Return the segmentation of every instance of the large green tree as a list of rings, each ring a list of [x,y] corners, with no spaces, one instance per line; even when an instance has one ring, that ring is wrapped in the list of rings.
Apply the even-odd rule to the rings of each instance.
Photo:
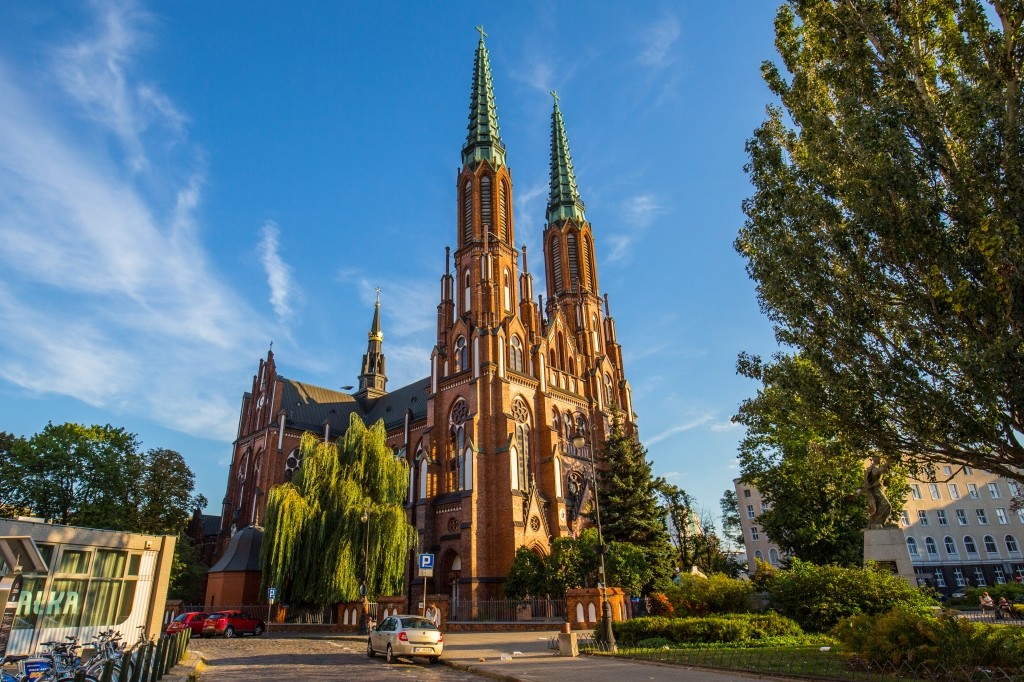
[[[359,598],[359,586],[365,579],[369,596],[396,594],[401,591],[408,552],[415,540],[415,530],[408,522],[404,507],[409,479],[407,466],[386,444],[386,431],[382,420],[369,428],[353,413],[347,431],[337,443],[325,443],[307,432],[300,443],[303,465],[293,480],[272,489],[268,498],[265,533],[261,554],[264,587],[276,586],[283,589],[282,598],[296,604],[325,605]]]
[[[688,571],[695,564],[696,540],[701,531],[693,498],[684,490],[662,478],[655,480],[655,489],[661,498],[664,513],[669,521],[668,528],[671,544],[675,550],[674,557],[675,567],[682,571]]]
[[[1020,480],[1024,466],[1024,165],[1022,89],[1024,2],[1011,0],[790,0],[779,9],[774,27],[782,64],[764,63],[763,77],[778,100],[747,145],[754,194],[743,203],[747,219],[736,242],[780,343],[795,350],[818,370],[825,388],[820,397],[854,451],[965,464]]]
[[[659,503],[657,484],[645,449],[634,433],[627,433],[618,416],[614,419],[612,431],[600,450],[600,460],[603,465],[598,470],[600,505],[603,538],[605,542],[615,541],[637,545],[643,550],[652,571],[650,580],[644,587],[644,592],[663,588],[668,585],[674,570],[673,552],[666,527],[665,509]]]
[[[719,502],[722,517],[722,528],[725,542],[731,546],[743,546],[745,543],[741,525],[740,509],[736,493],[734,489],[727,489],[723,494]]]
[[[863,531],[867,524],[867,505],[863,490],[865,478],[864,453],[850,444],[833,415],[821,407],[821,395],[826,389],[816,368],[801,356],[779,356],[774,363],[765,365],[756,358],[742,355],[738,366],[740,373],[763,383],[756,398],[745,400],[734,420],[747,428],[740,445],[739,456],[742,480],[758,488],[770,508],[766,511],[757,510],[757,523],[765,534],[785,551],[801,559],[815,563],[860,564],[863,554]],[[906,480],[897,471],[888,477],[888,491],[896,519],[907,489]]]

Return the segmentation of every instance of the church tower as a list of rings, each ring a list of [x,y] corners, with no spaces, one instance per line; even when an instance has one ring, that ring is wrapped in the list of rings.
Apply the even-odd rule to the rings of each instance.
[[[383,335],[380,325],[380,292],[378,288],[373,318],[368,336],[368,346],[367,351],[363,356],[361,372],[359,376],[359,389],[355,396],[364,406],[368,401],[386,394],[386,382],[385,357],[383,353]]]

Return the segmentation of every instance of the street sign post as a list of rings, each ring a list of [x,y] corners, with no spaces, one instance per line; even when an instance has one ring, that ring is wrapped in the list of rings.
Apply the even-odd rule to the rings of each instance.
[[[277,592],[277,587],[269,587],[267,591],[268,605],[268,617],[267,617],[265,630],[269,633],[269,631],[272,619],[272,606],[276,600]]]
[[[425,617],[426,613],[427,593],[427,577],[433,577],[434,561],[434,555],[429,553],[421,553],[419,556],[419,568],[420,574],[423,578],[423,593],[422,610],[421,614]]]

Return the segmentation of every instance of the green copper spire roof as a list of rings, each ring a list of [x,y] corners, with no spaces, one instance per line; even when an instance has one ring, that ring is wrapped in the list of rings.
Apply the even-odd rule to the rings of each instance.
[[[550,191],[547,209],[547,219],[550,224],[561,218],[573,218],[580,222],[585,221],[585,207],[579,195],[563,120],[558,104],[557,92],[552,91],[554,106],[552,117],[550,174]]]
[[[475,60],[467,140],[462,152],[464,166],[474,161],[488,160],[495,168],[505,164],[505,147],[501,142],[494,98],[488,53],[484,41],[486,34],[481,27],[476,27],[480,34]]]

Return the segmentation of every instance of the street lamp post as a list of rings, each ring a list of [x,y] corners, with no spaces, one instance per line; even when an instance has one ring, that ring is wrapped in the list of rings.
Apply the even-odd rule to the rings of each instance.
[[[617,649],[612,623],[612,616],[611,605],[607,598],[606,588],[605,555],[607,547],[604,543],[601,523],[594,443],[593,436],[596,426],[592,426],[589,433],[590,459],[594,485],[593,490],[595,509],[595,518],[598,536],[599,574],[599,587],[601,592],[602,606],[602,612],[599,630],[599,640],[604,650],[616,653]],[[588,436],[584,432],[583,425],[572,439],[573,445],[578,449],[587,445]]]
[[[360,590],[363,602],[361,632],[366,635],[369,631],[369,615],[368,610],[369,606],[368,593],[368,566],[369,544],[369,505],[366,505],[360,519],[365,525],[364,575]]]

